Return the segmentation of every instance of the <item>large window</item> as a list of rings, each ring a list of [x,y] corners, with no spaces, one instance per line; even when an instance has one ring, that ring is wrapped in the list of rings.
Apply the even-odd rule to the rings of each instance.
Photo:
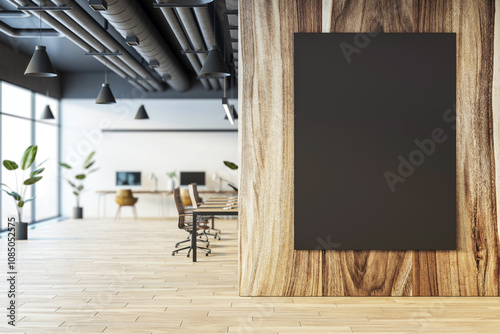
[[[0,125],[0,160],[8,159],[17,162],[21,159],[22,154],[27,147],[33,144],[38,145],[37,164],[48,158],[44,165],[45,169],[42,174],[43,179],[29,189],[24,198],[36,196],[36,200],[25,205],[23,212],[23,221],[31,223],[59,216],[59,174],[57,165],[59,148],[59,133],[58,118],[59,101],[4,82],[0,82]],[[1,219],[0,226],[1,230],[6,230],[8,217],[17,217],[16,207],[12,197],[2,192],[0,204]],[[8,185],[14,189],[21,185],[22,179],[16,179],[14,171],[7,171],[2,165],[0,175],[0,182]],[[43,110],[48,104],[57,119],[52,121],[38,121]],[[28,170],[24,178],[28,178]]]

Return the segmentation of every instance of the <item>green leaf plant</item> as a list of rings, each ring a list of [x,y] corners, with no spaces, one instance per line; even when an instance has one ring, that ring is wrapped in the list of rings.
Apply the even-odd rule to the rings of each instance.
[[[85,189],[83,182],[86,180],[88,175],[98,170],[98,168],[92,168],[95,163],[94,157],[96,152],[91,152],[87,158],[82,162],[81,169],[74,173],[74,180],[66,179],[67,183],[72,187],[73,194],[75,195],[77,207],[80,207],[80,197],[82,193]],[[60,166],[68,170],[74,171],[74,168],[70,165],[63,162],[59,162]]]
[[[239,166],[234,163],[229,161],[223,161],[224,165],[230,169],[233,170],[238,170]],[[238,189],[235,184],[227,180],[226,179],[220,178],[221,180],[226,182],[228,185],[228,186],[232,188],[233,190],[238,191]]]
[[[0,189],[12,197],[15,203],[18,216],[18,222],[22,222],[22,215],[25,204],[32,201],[36,198],[34,197],[27,199],[25,198],[28,188],[42,179],[41,173],[43,172],[45,168],[39,168],[46,160],[32,168],[37,154],[38,148],[36,145],[32,145],[27,148],[23,154],[19,164],[10,160],[3,160],[3,166],[9,171],[14,171],[16,180],[14,187],[11,187],[4,183],[0,183]],[[29,177],[26,178],[26,173],[29,173]]]

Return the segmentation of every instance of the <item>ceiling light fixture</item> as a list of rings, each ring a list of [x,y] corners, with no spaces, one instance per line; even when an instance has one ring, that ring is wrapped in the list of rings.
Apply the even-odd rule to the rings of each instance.
[[[229,107],[231,112],[233,116],[233,119],[236,120],[238,119],[238,115],[234,106],[235,105],[230,105]],[[228,116],[227,115],[223,118],[226,120],[228,120]]]
[[[222,55],[218,47],[213,47],[209,52],[207,57],[200,71],[199,76],[206,78],[222,78],[230,76],[229,70],[226,64],[223,59]]]
[[[144,105],[141,105],[137,113],[136,114],[135,118],[136,120],[140,120],[149,119],[149,117],[145,109]]]
[[[222,78],[230,76],[230,72],[226,64],[218,47],[217,46],[213,46],[209,51],[208,55],[199,73],[199,77],[210,78]],[[214,44],[216,43],[216,34],[215,36],[216,28],[216,19],[215,4],[213,5],[214,9],[214,23],[213,27],[214,33]]]
[[[89,6],[95,11],[106,11],[107,9],[107,2],[104,0],[89,0]]]
[[[223,81],[223,92],[222,105],[224,109],[226,114],[226,118],[224,119],[228,119],[231,125],[234,125],[234,116],[233,109],[234,111],[234,106],[230,105],[228,101],[228,99],[226,95],[226,84],[227,78],[224,78]]]
[[[54,116],[49,105],[46,105],[46,106],[43,111],[41,115],[40,119],[45,120],[52,120],[56,118]]]
[[[116,103],[116,101],[112,92],[109,84],[107,81],[107,68],[105,68],[105,82],[103,83],[100,91],[95,102],[97,104],[111,104]]]
[[[46,47],[42,45],[42,12],[40,12],[40,45],[36,46],[32,57],[23,75],[29,76],[38,77],[56,77],[57,74],[54,68],[46,51]]]
[[[226,117],[229,121],[231,125],[234,125],[234,119],[233,115],[231,111],[231,106],[229,105],[227,97],[223,97],[222,100],[222,104],[224,109],[226,113]]]

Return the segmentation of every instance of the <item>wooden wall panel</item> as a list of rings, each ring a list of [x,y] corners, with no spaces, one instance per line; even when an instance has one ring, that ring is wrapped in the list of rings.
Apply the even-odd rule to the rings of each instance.
[[[293,247],[293,108],[293,33],[301,31],[321,32],[321,1],[260,1],[243,1],[239,3],[240,21],[247,29],[240,29],[242,71],[239,80],[240,93],[239,108],[242,112],[240,126],[242,140],[240,163],[243,167],[240,172],[240,193],[245,204],[240,211],[240,295],[304,295],[313,296],[321,293],[321,259],[319,251],[294,252]]]
[[[417,296],[499,296],[499,241],[497,215],[495,148],[493,121],[492,96],[493,64],[493,40],[495,8],[493,1],[427,0],[331,0],[315,1],[258,0],[240,2],[240,39],[241,73],[239,78],[240,96],[239,102],[241,143],[240,200],[240,296],[364,296],[368,295]],[[293,32],[457,32],[457,229],[458,251],[293,251]]]
[[[490,1],[414,1],[414,32],[457,32],[457,211],[457,251],[423,252],[414,252],[414,295],[465,296],[499,296],[499,285],[498,258],[499,244],[496,205],[495,158],[493,135],[492,82],[493,69],[494,3]]]
[[[331,286],[339,279],[336,267],[329,265],[332,260],[341,268],[341,277],[343,290],[341,295],[355,296],[376,295],[404,295],[410,292],[412,283],[411,254],[399,251],[327,251],[325,255],[325,270],[323,278],[324,285],[323,289],[324,295],[330,295]],[[338,1],[328,2],[323,8],[322,32],[361,32],[365,33],[382,32],[411,32],[413,28],[412,23],[412,0],[399,1],[367,0],[365,1]]]

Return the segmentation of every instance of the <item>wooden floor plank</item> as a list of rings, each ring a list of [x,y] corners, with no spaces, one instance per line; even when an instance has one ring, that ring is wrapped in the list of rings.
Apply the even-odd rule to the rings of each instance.
[[[500,298],[333,297],[238,297],[236,221],[224,220],[218,223],[223,232],[221,241],[213,241],[221,251],[194,263],[184,256],[170,256],[173,245],[185,236],[184,232],[176,229],[172,221],[75,221],[70,220],[57,223],[42,224],[30,232],[31,240],[18,243],[19,280],[18,284],[19,298],[18,314],[22,319],[16,328],[7,327],[4,319],[0,326],[0,333],[66,333],[70,332],[93,333],[269,333],[372,333],[376,332],[399,333],[418,333],[425,332],[458,333],[491,332],[499,326]],[[4,309],[7,301],[5,291],[7,285],[1,282],[0,308]],[[69,262],[72,266],[51,266],[53,262],[62,263]],[[0,249],[4,251],[6,239],[1,238]],[[5,257],[0,257],[0,267],[5,267]],[[69,261],[62,261],[66,255]]]

